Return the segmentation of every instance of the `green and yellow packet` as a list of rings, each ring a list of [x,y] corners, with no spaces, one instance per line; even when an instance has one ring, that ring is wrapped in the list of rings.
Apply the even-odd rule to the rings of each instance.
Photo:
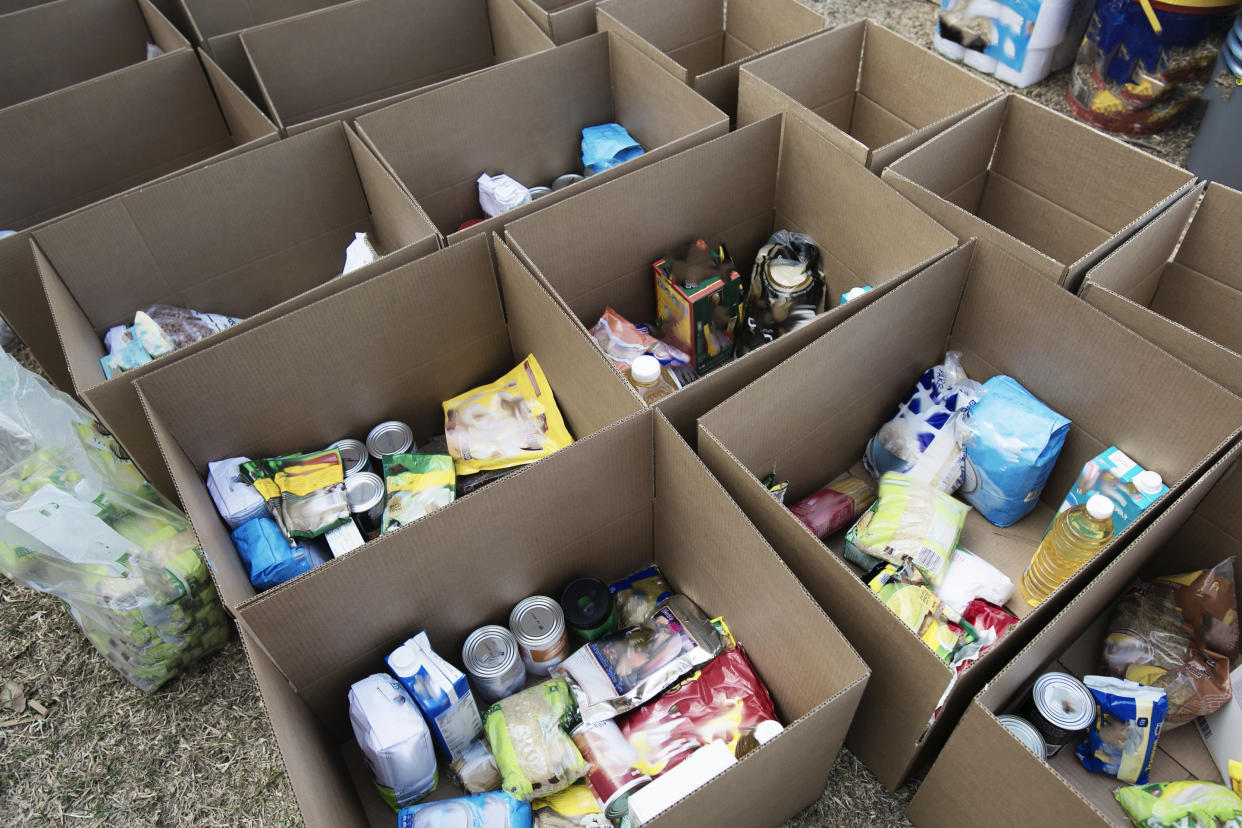
[[[338,449],[332,449],[306,454],[297,454],[245,462],[239,468],[239,475],[256,489],[266,502],[273,518],[284,535],[289,539],[318,537],[350,521],[348,497],[344,482],[344,472]]]
[[[450,455],[428,454],[397,454],[384,457],[384,475],[386,498],[380,533],[412,522],[449,504],[454,500],[456,479],[454,460]]]

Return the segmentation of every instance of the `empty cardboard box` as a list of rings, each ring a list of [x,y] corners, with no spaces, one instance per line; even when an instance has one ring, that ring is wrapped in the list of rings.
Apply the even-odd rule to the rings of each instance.
[[[231,610],[255,595],[223,521],[216,512],[204,482],[208,462],[239,456],[255,459],[323,448],[345,437],[363,440],[374,425],[394,418],[411,426],[418,447],[445,430],[442,402],[504,375],[531,353],[538,359],[572,435],[581,438],[639,409],[609,371],[592,359],[594,344],[574,327],[511,254],[502,249],[496,266],[488,237],[481,236],[394,270],[334,296],[308,305],[138,380],[150,421],[226,605]],[[236,395],[244,388],[249,399],[271,399],[274,405],[238,405]]]
[[[870,20],[861,21],[825,32],[747,63],[740,71],[738,98],[738,122],[743,125],[779,112],[796,112],[837,146],[877,174],[890,163],[1002,93],[995,86]]]
[[[516,2],[557,45],[561,45],[596,32],[596,22],[595,7],[599,0],[516,0]]]
[[[0,111],[0,180],[7,182],[0,194],[0,228],[17,232],[0,240],[1,313],[59,388],[72,392],[73,387],[30,247],[30,233],[44,224],[94,202],[177,171],[247,150],[277,140],[275,127],[208,58],[201,61],[187,49],[157,60],[137,64]]]
[[[885,180],[960,237],[987,239],[1059,284],[1076,291],[1084,271],[1191,187],[1193,175],[1021,96],[1011,95],[989,104],[891,164],[882,174]]]
[[[822,30],[825,26],[823,15],[794,0],[730,0],[727,11],[724,0],[605,0],[596,7],[598,30],[612,31],[630,40],[676,77],[694,89],[732,117],[737,114],[738,67],[752,58]]]
[[[212,56],[224,71],[255,101],[262,101],[262,96],[239,36],[242,30],[334,5],[345,0],[177,0],[181,6],[187,28],[197,44]]]
[[[626,42],[609,34],[598,34],[557,49],[522,58],[358,118],[357,131],[419,203],[450,243],[475,234],[499,230],[514,219],[729,131],[727,117]],[[479,206],[478,177],[505,173],[527,186],[550,186],[557,177],[570,172],[582,176],[581,129],[610,122],[620,122],[645,150],[639,157],[559,189],[488,220]],[[463,222],[483,220],[464,229]]]
[[[1199,185],[1088,272],[1080,290],[1082,298],[1234,392],[1242,394],[1242,255],[1242,193],[1214,183]]]
[[[301,305],[437,249],[438,243],[430,223],[359,139],[339,123],[121,195],[33,232],[35,256],[76,392],[96,414],[155,486],[175,498],[169,476],[131,383],[137,377]],[[108,380],[98,360],[106,353],[101,337],[111,326],[131,323],[135,313],[156,302],[243,318],[241,324]],[[385,257],[341,278],[346,246],[365,230]],[[239,376],[262,363],[233,366]]]
[[[0,109],[146,60],[148,56],[148,44],[153,44],[165,53],[188,48],[190,44],[148,0],[58,0],[0,16]]]
[[[558,595],[569,579],[588,574],[610,581],[656,562],[672,588],[696,602],[710,616],[722,616],[770,691],[785,732],[644,825],[654,828],[778,826],[820,795],[867,677],[868,669],[671,427],[657,413],[641,413],[587,438],[521,473],[514,484],[481,491],[430,519],[412,525],[245,604],[238,615],[304,819],[311,826],[391,826],[395,815],[378,797],[349,728],[347,694],[351,682],[385,670],[384,656],[414,633],[425,629],[436,652],[457,665],[465,636],[483,624],[504,624],[513,605],[532,594]],[[443,772],[435,797],[458,795]]]
[[[828,285],[827,312],[805,325],[711,372],[657,403],[681,433],[693,441],[697,417],[861,307],[957,245],[950,234],[795,117],[779,116],[751,125],[515,221],[506,227],[506,241],[587,331],[610,306],[634,324],[653,322],[657,311],[652,263],[700,238],[726,245],[739,273],[749,274],[758,251],[776,230],[786,229],[807,234],[820,246]],[[875,289],[839,308],[841,294],[861,284]]]
[[[1047,671],[1098,675],[1112,602],[1123,594],[1136,576],[1151,578],[1213,567],[1234,555],[1234,584],[1242,583],[1242,463],[1236,462],[1242,447],[1236,447],[1154,522],[976,696],[908,808],[908,817],[920,828],[1005,825],[1026,828],[1051,825],[1130,827],[1131,823],[1112,793],[1126,783],[1084,770],[1074,751],[1078,740],[1074,738],[1045,763],[1020,742],[998,720],[1030,695],[1032,682]],[[1200,779],[1222,784],[1221,776],[1194,722],[1161,732],[1150,771],[1150,783]]]
[[[243,31],[240,37],[269,112],[285,134],[293,134],[339,119],[349,121],[364,113],[386,106],[427,87],[524,55],[552,48],[552,42],[512,0],[352,0],[341,4]]]
[[[959,544],[1000,569],[1017,585],[1051,520],[1086,462],[1114,445],[1144,467],[1159,472],[1175,496],[1222,454],[1242,426],[1242,401],[993,246],[976,241],[936,263],[854,315],[699,420],[699,454],[865,658],[874,673],[848,739],[849,747],[890,790],[900,785],[918,761],[933,756],[972,697],[993,674],[1099,571],[1170,497],[1166,495],[1037,608],[1029,607],[1016,589],[1006,606],[1022,620],[954,678],[952,670],[866,585],[861,571],[841,558],[843,531],[822,542],[766,490],[759,478],[774,471],[778,480],[790,480],[785,502],[794,504],[846,471],[867,478],[860,461],[868,441],[890,417],[927,368],[941,363],[947,350],[961,351],[967,376],[981,382],[1001,373],[1013,377],[1046,405],[1073,421],[1064,446],[1033,511],[1010,528],[998,528],[971,509]],[[928,727],[939,704],[944,712]]]

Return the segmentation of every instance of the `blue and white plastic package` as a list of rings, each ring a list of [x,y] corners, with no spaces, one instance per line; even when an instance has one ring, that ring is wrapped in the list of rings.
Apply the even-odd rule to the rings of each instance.
[[[398,828],[531,828],[533,821],[531,803],[518,800],[503,792],[490,792],[471,796],[437,801],[403,808],[398,815]]]
[[[614,123],[609,123],[582,129],[582,153],[582,162],[587,175],[598,173],[643,154],[644,150],[622,125]]]
[[[264,590],[280,584],[308,571],[320,562],[314,553],[303,546],[291,547],[275,522],[269,517],[258,517],[245,522],[230,534],[240,557],[247,568],[250,581],[256,590]]]

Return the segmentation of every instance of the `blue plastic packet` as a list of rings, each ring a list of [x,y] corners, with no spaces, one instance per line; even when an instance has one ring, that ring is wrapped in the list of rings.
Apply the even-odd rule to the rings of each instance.
[[[1151,763],[1168,707],[1165,690],[1122,679],[1100,676],[1085,676],[1083,681],[1095,698],[1097,708],[1095,721],[1088,731],[1086,739],[1079,744],[1076,753],[1085,768],[1090,771],[1114,777],[1120,781],[1141,785],[1147,784]]]
[[[958,428],[965,452],[965,480],[958,493],[995,526],[1006,527],[1018,522],[1033,509],[1063,446],[1071,421],[1049,408],[1011,377],[999,374],[985,382],[979,399],[967,410]]]
[[[398,814],[398,828],[531,828],[533,821],[532,810],[529,802],[520,801],[503,792],[490,792],[471,796],[437,801],[402,808]]]
[[[264,590],[284,582],[312,569],[316,562],[311,554],[303,547],[291,547],[274,521],[269,517],[256,517],[244,523],[232,532],[231,537],[243,562],[247,567],[252,585],[259,590]]]
[[[584,128],[582,132],[582,160],[585,171],[589,175],[604,171],[623,162],[642,155],[644,151],[623,126],[615,123],[607,123],[602,125]]]

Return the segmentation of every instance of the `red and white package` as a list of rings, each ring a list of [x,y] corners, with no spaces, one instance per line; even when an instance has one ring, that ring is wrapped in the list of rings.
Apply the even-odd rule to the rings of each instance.
[[[739,738],[761,722],[776,719],[773,703],[768,692],[740,645],[727,650],[649,703],[618,719],[622,732],[638,753],[637,768],[655,778],[680,763],[695,750],[715,740],[724,741],[735,754]]]

